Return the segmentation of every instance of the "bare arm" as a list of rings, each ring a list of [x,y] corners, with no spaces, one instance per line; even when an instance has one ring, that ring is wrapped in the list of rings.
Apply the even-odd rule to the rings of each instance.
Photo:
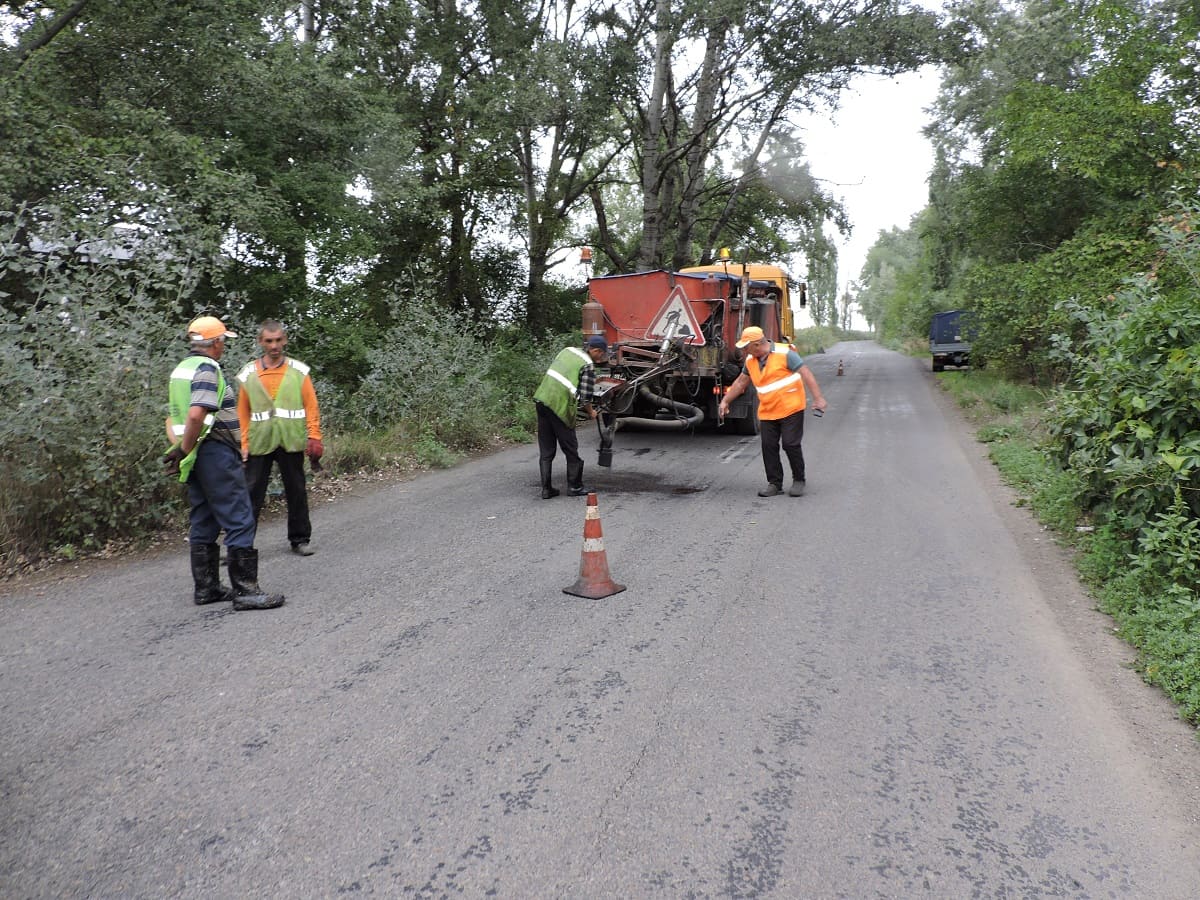
[[[723,417],[728,411],[730,402],[744,393],[750,383],[750,377],[743,371],[728,388],[719,405],[718,413]]]
[[[823,412],[826,408],[826,402],[819,386],[812,372],[806,365],[802,365],[799,371],[808,396],[812,398],[814,408]]]

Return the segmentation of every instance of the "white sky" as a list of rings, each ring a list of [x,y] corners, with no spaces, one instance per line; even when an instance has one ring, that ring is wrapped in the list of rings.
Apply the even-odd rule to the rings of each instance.
[[[843,93],[839,110],[803,122],[810,169],[828,193],[843,201],[854,228],[848,239],[833,235],[838,248],[839,296],[860,273],[868,251],[882,230],[907,226],[913,216],[927,205],[928,191],[927,179],[933,163],[932,149],[920,131],[929,118],[923,109],[934,102],[938,86],[938,74],[933,67],[894,77],[858,76]]]

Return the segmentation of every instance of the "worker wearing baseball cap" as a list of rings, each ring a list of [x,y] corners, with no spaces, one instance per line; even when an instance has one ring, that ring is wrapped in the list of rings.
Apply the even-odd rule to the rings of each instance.
[[[796,498],[803,494],[806,483],[805,463],[801,448],[804,425],[804,414],[810,394],[814,408],[823,413],[826,403],[815,377],[796,350],[787,344],[776,344],[766,337],[761,326],[745,327],[735,346],[745,352],[745,367],[727,390],[719,405],[718,414],[722,418],[728,413],[730,402],[742,394],[752,382],[757,391],[762,455],[768,484],[757,493],[764,498],[783,493],[782,483],[784,474],[780,454],[780,444],[788,458],[793,480],[787,494]]]
[[[190,355],[177,365],[170,378],[168,432],[173,445],[162,458],[167,474],[186,484],[191,508],[189,537],[195,601],[197,605],[230,600],[235,610],[273,609],[285,603],[283,595],[267,595],[257,584],[258,555],[254,547],[256,525],[242,467],[240,429],[233,389],[225,380],[219,363],[228,338],[238,337],[214,316],[201,316],[187,326]],[[231,591],[220,582],[218,537],[225,530]]]
[[[552,484],[552,466],[558,447],[562,448],[567,464],[567,479],[568,493],[575,496],[587,495],[588,490],[582,483],[583,461],[578,452],[578,440],[574,429],[579,405],[594,420],[598,414],[593,405],[595,380],[594,366],[607,358],[608,346],[603,336],[592,335],[585,340],[583,349],[568,346],[559,352],[551,364],[534,395],[535,406],[537,413],[540,473],[543,500],[553,498],[561,493]]]

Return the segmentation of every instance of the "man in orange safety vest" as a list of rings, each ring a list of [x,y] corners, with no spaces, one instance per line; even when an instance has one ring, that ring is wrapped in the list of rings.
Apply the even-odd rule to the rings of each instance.
[[[793,481],[787,493],[792,497],[802,496],[806,483],[805,463],[801,448],[804,426],[804,412],[811,394],[814,409],[822,415],[827,405],[815,377],[796,350],[787,344],[774,344],[758,326],[744,328],[736,347],[745,351],[744,369],[729,387],[719,405],[719,416],[723,418],[728,413],[730,402],[742,394],[753,383],[759,399],[758,413],[763,461],[768,484],[757,493],[763,498],[782,494],[783,471],[780,453],[780,444],[788,458]]]

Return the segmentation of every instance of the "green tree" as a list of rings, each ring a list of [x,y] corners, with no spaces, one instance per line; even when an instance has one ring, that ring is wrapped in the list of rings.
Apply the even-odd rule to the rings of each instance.
[[[859,71],[901,71],[929,60],[939,49],[935,16],[886,0],[849,4],[799,4],[782,8],[737,0],[714,10],[710,4],[685,3],[681,6],[658,0],[643,18],[629,16],[629,33],[643,35],[646,82],[629,128],[636,133],[635,163],[642,201],[641,234],[633,266],[641,270],[666,265],[677,268],[691,261],[695,242],[728,234],[737,196],[761,179],[768,147],[790,138],[786,121],[796,111],[813,108]],[[715,182],[710,176],[718,153],[736,148],[738,176]],[[696,233],[705,208],[721,210],[706,232]],[[705,247],[700,257],[705,261],[714,248]]]
[[[1014,8],[988,2],[960,4],[957,25],[970,52],[948,70],[938,107],[938,121],[930,130],[938,148],[938,163],[931,180],[931,211],[923,230],[931,288],[946,295],[939,305],[977,307],[982,328],[977,347],[981,354],[1025,378],[1057,378],[1048,337],[1062,325],[1053,311],[1058,301],[1072,297],[1087,303],[1100,303],[1132,268],[1145,262],[1144,232],[1186,170],[1196,144],[1180,101],[1195,96],[1195,73],[1186,66],[1196,15],[1194,5],[1113,0],[1081,6],[1056,0],[1038,0]]]

